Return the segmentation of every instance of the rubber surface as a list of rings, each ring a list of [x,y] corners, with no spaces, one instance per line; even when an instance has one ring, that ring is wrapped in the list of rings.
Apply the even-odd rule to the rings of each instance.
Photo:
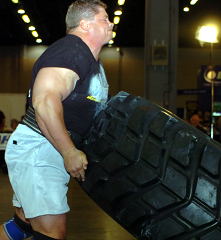
[[[221,240],[221,234],[220,216],[221,192],[221,145],[214,141],[198,130],[186,123],[170,112],[140,97],[133,96],[124,92],[120,92],[110,100],[105,110],[98,115],[84,149],[89,159],[89,165],[86,175],[86,180],[81,186],[96,203],[117,222],[138,239],[143,240],[151,239],[156,240]]]

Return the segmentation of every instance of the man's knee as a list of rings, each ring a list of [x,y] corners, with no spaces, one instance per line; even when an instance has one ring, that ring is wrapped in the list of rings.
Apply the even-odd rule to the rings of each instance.
[[[47,236],[39,232],[33,231],[33,240],[58,240],[60,239],[56,239],[49,236]]]
[[[14,215],[14,218],[10,220],[9,221],[4,223],[3,226],[5,232],[9,239],[16,240],[22,240],[31,236],[32,236],[32,229],[30,225],[22,220],[16,215]]]

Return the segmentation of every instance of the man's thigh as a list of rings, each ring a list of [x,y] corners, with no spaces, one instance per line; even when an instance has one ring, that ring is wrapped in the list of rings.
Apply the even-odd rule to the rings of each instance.
[[[62,157],[48,141],[48,140],[24,126],[20,126],[16,131],[16,133],[11,136],[7,147],[6,156],[10,179],[14,192],[13,205],[16,207],[22,207],[26,218],[33,218],[44,215],[63,214],[69,211],[66,194],[69,187],[67,187],[70,177],[64,167],[64,163]]]
[[[57,239],[65,239],[66,237],[66,214],[60,214],[56,215],[46,215],[33,218],[29,219],[30,222],[34,231],[39,232],[47,236]]]

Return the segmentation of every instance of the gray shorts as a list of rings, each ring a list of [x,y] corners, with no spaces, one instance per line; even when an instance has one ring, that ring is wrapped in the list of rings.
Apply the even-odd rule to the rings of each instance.
[[[9,174],[9,178],[14,192],[13,201],[14,206],[23,208],[26,219],[48,214],[62,214],[69,211],[69,207],[67,203],[67,197],[68,183],[70,179],[70,176],[67,172],[64,167],[63,159],[60,154],[47,139],[35,132],[25,125],[20,124],[11,136],[7,144],[5,156]]]

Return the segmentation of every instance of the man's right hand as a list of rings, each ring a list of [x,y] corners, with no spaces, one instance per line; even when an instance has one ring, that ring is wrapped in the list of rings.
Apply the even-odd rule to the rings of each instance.
[[[68,172],[69,172],[72,177],[76,178],[80,181],[84,181],[85,179],[85,171],[87,168],[88,161],[87,160],[85,153],[75,148],[73,148],[62,154],[64,159],[64,164],[67,171]]]

